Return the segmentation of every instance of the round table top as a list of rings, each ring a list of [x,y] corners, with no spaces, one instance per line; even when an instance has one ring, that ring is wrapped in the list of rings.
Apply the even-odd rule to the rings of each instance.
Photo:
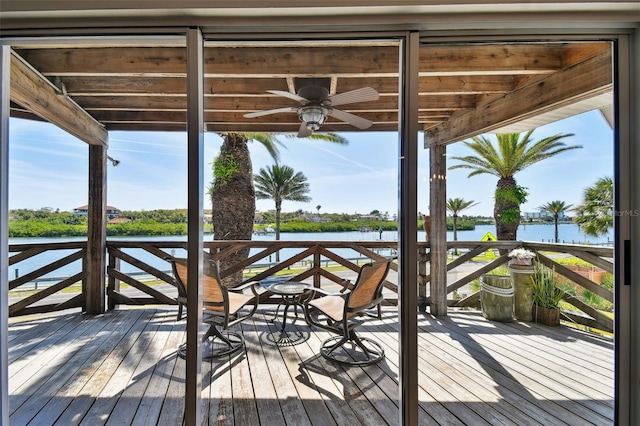
[[[269,291],[275,294],[284,295],[297,295],[302,293],[310,287],[306,284],[301,283],[299,282],[292,281],[288,282],[271,284],[268,288]]]

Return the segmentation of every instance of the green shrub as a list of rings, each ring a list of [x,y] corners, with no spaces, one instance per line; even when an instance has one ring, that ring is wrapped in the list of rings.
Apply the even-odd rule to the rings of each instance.
[[[613,304],[600,296],[591,291],[585,288],[582,292],[582,298],[584,302],[597,309],[610,312],[613,311]]]
[[[503,264],[487,273],[493,275],[505,276],[509,276],[510,275],[510,271],[508,267],[508,266]]]
[[[613,291],[614,287],[614,279],[613,274],[609,273],[606,273],[602,276],[600,284],[604,287],[611,291]]]

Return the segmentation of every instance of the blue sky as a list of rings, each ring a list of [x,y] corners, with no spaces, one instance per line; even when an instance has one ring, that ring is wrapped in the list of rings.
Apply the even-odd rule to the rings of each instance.
[[[368,213],[375,209],[392,215],[397,212],[398,190],[397,176],[398,138],[395,133],[344,133],[350,143],[346,146],[311,140],[282,138],[281,163],[304,173],[309,180],[311,203],[284,201],[283,211],[305,210],[314,212],[319,204],[321,213]],[[88,148],[86,144],[49,124],[11,118],[10,131],[9,209],[49,207],[66,211],[87,204]],[[117,167],[108,165],[108,204],[123,210],[143,210],[185,208],[187,201],[186,166],[186,137],[184,133],[137,132],[110,132],[109,155],[121,161]],[[558,133],[575,133],[573,137],[566,139],[567,144],[583,146],[532,166],[516,175],[516,181],[530,192],[522,211],[537,211],[538,206],[553,200],[561,200],[575,205],[581,202],[583,190],[599,178],[613,174],[613,132],[598,111],[593,111],[541,127],[532,134],[535,140]],[[448,170],[447,183],[447,197],[473,200],[480,203],[463,213],[491,216],[493,208],[493,194],[497,180],[495,176],[483,175],[467,178],[468,170]],[[429,163],[428,150],[423,150],[420,134],[418,210],[425,213],[429,205],[428,187]],[[211,163],[219,149],[221,140],[216,134],[205,134],[205,189],[211,180]],[[265,149],[258,143],[251,143],[250,148],[255,174],[261,168],[274,163]],[[451,157],[472,154],[462,143],[456,143],[447,147],[448,166],[456,163]],[[258,210],[263,211],[275,208],[272,200],[257,200]],[[205,196],[205,208],[210,208],[210,200]]]

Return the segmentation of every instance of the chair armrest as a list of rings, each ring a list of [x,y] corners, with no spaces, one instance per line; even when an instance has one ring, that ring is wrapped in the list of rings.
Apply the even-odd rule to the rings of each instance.
[[[256,290],[256,287],[260,285],[260,282],[256,281],[251,281],[235,287],[227,287],[227,290],[231,292],[243,292],[243,290],[247,288],[251,288],[252,293],[257,296],[258,296],[258,294]]]
[[[340,284],[341,284],[343,288],[340,291],[340,293],[343,293],[350,290],[349,286],[351,285],[351,280],[347,279],[342,279]]]
[[[344,288],[338,292],[332,292],[319,288],[313,287],[309,287],[309,291],[311,291],[313,297],[317,293],[321,294],[323,296],[339,296],[341,297],[346,295],[351,292],[350,288],[345,290]]]

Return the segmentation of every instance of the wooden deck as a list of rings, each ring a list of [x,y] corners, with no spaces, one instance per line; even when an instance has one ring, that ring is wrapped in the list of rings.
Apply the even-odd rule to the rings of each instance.
[[[419,417],[421,424],[476,425],[613,425],[613,343],[563,326],[554,328],[525,323],[490,323],[474,311],[458,311],[441,320],[420,315]],[[185,321],[175,322],[175,308],[115,310],[100,316],[69,314],[13,321],[9,326],[10,425],[101,425],[150,424],[173,425],[182,423],[185,362],[176,357],[176,347],[185,340]],[[209,416],[207,424],[264,425],[369,425],[398,424],[398,371],[397,316],[394,309],[385,310],[383,321],[372,321],[361,327],[364,334],[383,342],[388,358],[375,366],[343,368],[319,357],[318,348],[327,333],[309,330],[301,319],[295,326],[306,336],[301,344],[277,348],[267,337],[280,325],[267,322],[274,308],[266,307],[241,326],[248,348],[239,356],[203,365],[203,415]]]

